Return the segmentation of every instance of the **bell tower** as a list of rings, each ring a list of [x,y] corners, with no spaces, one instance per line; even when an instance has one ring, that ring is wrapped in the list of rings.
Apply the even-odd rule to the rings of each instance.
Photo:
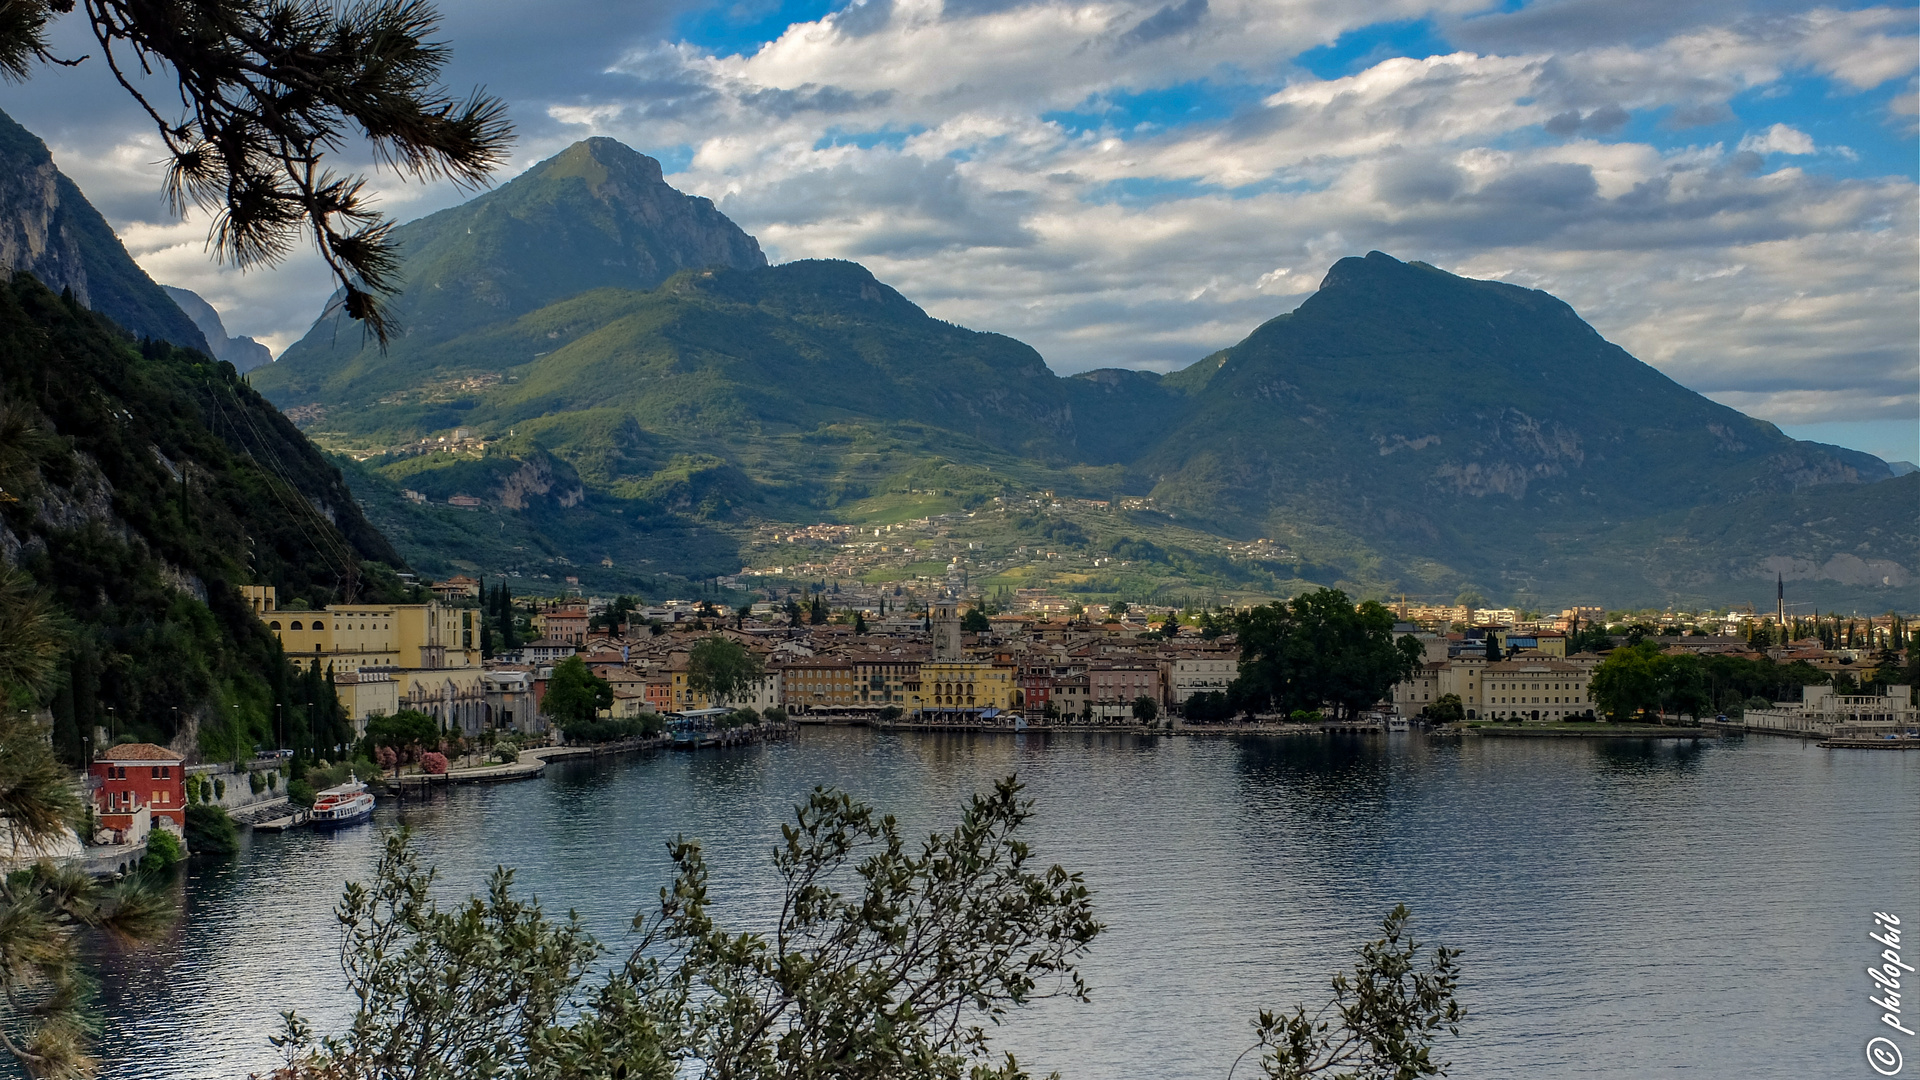
[[[933,605],[931,620],[932,657],[934,661],[958,661],[963,659],[961,625],[956,603],[950,600],[940,600]]]

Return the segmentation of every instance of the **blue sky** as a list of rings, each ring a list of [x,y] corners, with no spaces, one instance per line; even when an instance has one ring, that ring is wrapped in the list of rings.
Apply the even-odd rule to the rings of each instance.
[[[511,101],[522,135],[516,170],[588,135],[611,135],[661,159],[677,187],[712,197],[775,257],[857,259],[940,317],[1028,340],[1062,373],[1109,365],[1172,370],[1229,343],[1308,296],[1333,260],[1372,250],[1556,292],[1606,335],[1684,384],[1800,435],[1920,460],[1920,269],[1916,265],[1916,22],[1913,4],[1812,4],[1773,0],[1384,0],[1357,6],[1306,0],[762,0],[558,0],[533,6],[489,0],[446,8],[455,84],[482,80]],[[197,245],[205,224],[164,219],[141,121],[84,69],[34,79],[5,107],[44,136],[157,277],[202,291],[241,329],[281,346],[303,331],[327,284],[310,260],[273,275],[236,275],[211,265]],[[460,199],[447,188],[391,185],[388,206],[404,219]]]

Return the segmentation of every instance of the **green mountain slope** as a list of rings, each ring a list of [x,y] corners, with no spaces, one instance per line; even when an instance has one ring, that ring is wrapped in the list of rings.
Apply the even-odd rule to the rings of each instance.
[[[105,315],[137,337],[152,337],[185,347],[206,350],[207,340],[179,306],[133,262],[107,223],[66,176],[57,169],[44,142],[0,112],[0,268],[30,273],[57,292],[69,289],[82,304]]]
[[[138,738],[196,744],[210,759],[227,759],[273,739],[274,702],[290,702],[278,647],[242,599],[240,585],[273,584],[283,601],[325,604],[350,594],[370,599],[399,597],[398,556],[360,512],[341,476],[281,414],[243,384],[229,365],[154,340],[133,348],[120,329],[22,274],[0,288],[0,407],[30,432],[6,448],[20,475],[0,505],[0,556],[28,571],[50,593],[72,630],[53,708],[74,739],[98,724]]]
[[[1542,292],[1463,278],[1377,253],[1341,260],[1301,308],[1258,327],[1246,340],[1164,381],[1188,391],[1191,411],[1135,464],[1155,481],[1155,500],[1238,530],[1280,531],[1296,520],[1331,524],[1409,564],[1424,559],[1425,592],[1464,580],[1501,594],[1606,582],[1629,553],[1589,538],[1682,510],[1706,514],[1746,499],[1830,484],[1855,485],[1892,476],[1886,464],[1868,455],[1792,440],[1772,427],[1690,392],[1600,337],[1564,303]],[[1753,564],[1770,556],[1758,534],[1721,538],[1728,560]],[[1876,503],[1892,493],[1877,486],[1856,491]],[[1660,588],[1657,573],[1632,585]]]
[[[472,204],[404,227],[420,239],[402,309],[425,313],[390,355],[323,347],[336,334],[326,319],[255,382],[323,444],[366,458],[358,490],[396,509],[374,514],[423,568],[443,555],[414,523],[460,494],[481,500],[492,530],[448,519],[463,552],[447,566],[538,574],[610,563],[621,575],[714,573],[740,550],[716,542],[757,522],[843,521],[873,526],[1041,489],[1097,499],[1151,497],[1107,543],[1146,553],[1179,548],[1188,567],[1264,536],[1274,564],[1246,580],[1339,582],[1360,590],[1447,597],[1469,588],[1523,602],[1743,599],[1766,565],[1803,562],[1828,600],[1879,606],[1902,588],[1845,570],[1840,538],[1807,526],[1732,528],[1817,489],[1853,492],[1868,519],[1887,519],[1890,469],[1872,456],[1800,441],[1687,390],[1603,339],[1564,303],[1544,293],[1467,279],[1377,253],[1337,263],[1316,295],[1238,343],[1171,375],[1101,370],[1061,379],[1022,342],[942,323],[853,263],[811,260],[767,268],[746,257],[637,283],[634,270],[593,256],[611,233],[593,222],[654,220],[605,200],[646,202],[664,188],[651,161],[602,140],[578,145]],[[483,304],[451,283],[502,280],[513,260],[477,239],[505,217],[489,199],[538,220],[580,213],[592,220],[554,238],[540,257],[574,276]],[[1653,536],[1692,536],[1698,557],[1647,561]],[[648,180],[621,187],[594,178],[626,161]],[[655,542],[678,533],[704,537],[696,551]],[[1217,538],[1212,555],[1194,548],[1194,531]],[[429,500],[403,506],[402,488]]]
[[[254,384],[282,399],[303,403],[386,393],[457,374],[469,366],[460,349],[446,347],[455,339],[594,288],[650,289],[681,269],[765,266],[758,244],[704,199],[682,194],[664,183],[659,163],[612,140],[597,138],[578,143],[489,194],[399,227],[394,234],[404,260],[402,288],[390,306],[402,330],[385,354],[364,339],[358,325],[338,314],[321,318],[307,335],[254,377]]]

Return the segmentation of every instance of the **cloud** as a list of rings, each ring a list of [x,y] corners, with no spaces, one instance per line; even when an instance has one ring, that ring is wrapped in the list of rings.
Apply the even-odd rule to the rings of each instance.
[[[1603,332],[1681,381],[1762,416],[1799,422],[1916,411],[1914,170],[1889,178],[1852,165],[1843,141],[1911,139],[1916,122],[1915,42],[1911,8],[1834,9],[1780,0],[1545,0],[1505,13],[1480,0],[1387,0],[1360,6],[1313,0],[862,0],[748,43],[674,39],[692,0],[628,9],[595,0],[567,0],[559,11],[498,3],[447,11],[458,83],[478,76],[508,90],[523,129],[515,169],[588,134],[607,134],[669,159],[675,185],[712,198],[779,258],[856,258],[939,317],[1027,339],[1061,372],[1115,364],[1166,369],[1189,363],[1299,303],[1335,259],[1371,249],[1556,291]],[[108,109],[111,121],[64,120],[56,151],[126,232],[144,264],[208,296],[236,330],[279,341],[303,331],[329,283],[299,258],[276,274],[235,275],[204,262],[194,228],[163,221],[139,121]],[[1330,78],[1306,69],[1303,53],[1375,33],[1375,25],[1432,27],[1433,55],[1366,55]],[[442,186],[381,182],[390,210],[408,217],[459,198]],[[1885,135],[1808,118],[1808,98],[1839,100]],[[51,98],[35,104],[43,118],[64,115]]]
[[[1792,155],[1811,155],[1817,151],[1814,142],[1810,135],[1782,123],[1776,123],[1761,133],[1746,135],[1737,147],[1741,151],[1761,154],[1772,153],[1782,153]]]
[[[1177,5],[1168,4],[1144,19],[1121,36],[1120,43],[1123,49],[1146,44],[1185,32],[1196,26],[1208,11],[1208,0],[1184,0]]]

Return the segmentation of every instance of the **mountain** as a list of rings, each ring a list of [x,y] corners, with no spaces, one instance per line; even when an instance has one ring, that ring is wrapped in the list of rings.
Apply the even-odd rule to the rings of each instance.
[[[52,703],[65,754],[75,754],[80,734],[112,719],[118,733],[197,750],[208,760],[231,760],[273,740],[274,702],[288,702],[286,662],[240,592],[243,585],[272,584],[284,602],[321,605],[351,595],[371,600],[400,598],[399,556],[364,517],[339,472],[277,411],[219,362],[151,338],[134,346],[125,331],[23,273],[0,285],[0,465],[7,493],[0,500],[0,558],[27,571],[48,594],[70,632]]]
[[[81,304],[108,317],[134,336],[156,338],[187,348],[208,349],[207,339],[176,303],[135,264],[107,223],[55,164],[44,142],[0,112],[0,269],[29,272],[54,291],[70,290]]]
[[[456,339],[595,288],[651,289],[678,271],[712,267],[751,268],[767,264],[757,242],[720,213],[708,199],[682,194],[664,182],[659,163],[610,139],[596,138],[577,143],[499,188],[458,206],[406,224],[393,233],[405,266],[400,290],[390,306],[402,329],[385,353],[364,339],[358,326],[340,315],[324,317],[254,383],[277,396],[330,396],[378,393],[431,381],[439,370],[460,361],[444,348]]]
[[[1005,568],[1003,579],[1139,598],[1293,590],[1314,583],[1430,597],[1477,591],[1518,603],[1736,601],[1784,566],[1804,575],[1821,602],[1881,606],[1908,582],[1920,538],[1888,465],[1867,454],[1797,440],[1682,387],[1605,340],[1555,297],[1374,254],[1337,262],[1315,296],[1231,346],[1171,375],[1107,369],[1060,379],[1028,345],[937,320],[855,263],[811,260],[773,266],[709,204],[666,189],[656,163],[606,140],[589,140],[471,203],[402,227],[414,259],[397,305],[410,329],[384,357],[328,318],[253,381],[323,444],[365,460],[348,473],[376,519],[423,570],[583,574],[609,588],[651,588],[635,575],[737,570],[755,523],[833,520],[875,525],[1039,491],[1130,503],[1107,519],[1070,522],[1018,514],[972,545],[1003,566],[1042,546],[1073,554],[1082,569]],[[485,504],[482,518],[438,508],[461,495]],[[545,246],[513,247],[528,222],[540,223]],[[1084,572],[1118,560],[1132,577]],[[439,535],[459,537],[457,556],[436,549]],[[536,283],[521,260],[553,268]]]
[[[1338,261],[1315,294],[1294,311],[1265,323],[1240,343],[1162,381],[1188,396],[1186,410],[1132,467],[1153,478],[1155,501],[1235,528],[1274,531],[1302,519],[1336,526],[1376,547],[1427,560],[1433,584],[1462,577],[1502,594],[1588,571],[1583,538],[1627,522],[1825,485],[1860,485],[1892,478],[1890,466],[1872,455],[1790,439],[1775,428],[1689,391],[1602,338],[1565,303],[1543,292],[1461,277],[1375,252]]]
[[[237,372],[243,373],[271,361],[272,355],[268,347],[247,336],[229,337],[219,314],[208,302],[192,291],[174,286],[162,285],[164,291],[192,321],[206,338],[210,353],[214,358],[233,364]]]

